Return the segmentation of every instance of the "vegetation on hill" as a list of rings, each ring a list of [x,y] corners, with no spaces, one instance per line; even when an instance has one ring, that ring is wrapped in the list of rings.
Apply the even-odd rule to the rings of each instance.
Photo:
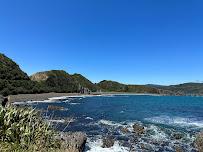
[[[160,86],[156,87],[166,91],[171,92],[171,94],[180,95],[203,95],[203,83],[186,83],[177,85],[165,86]]]
[[[33,93],[33,89],[37,87],[37,85],[29,79],[28,75],[22,71],[18,65],[13,61],[4,55],[0,53],[0,94],[2,94],[5,96],[10,94],[25,93]]]
[[[76,82],[76,83],[83,87],[87,88],[94,92],[98,90],[99,88],[95,85],[97,84],[94,84],[89,80],[80,74],[74,74],[71,76]]]
[[[53,70],[49,71],[41,72],[35,74],[31,76],[31,80],[34,81],[38,82],[43,90],[45,90],[49,92],[78,92],[78,86],[77,82],[73,79],[71,75],[62,70]]]
[[[104,80],[97,84],[102,91],[108,91],[112,92],[110,91],[117,92],[124,92],[139,93],[159,93],[159,90],[155,88],[142,85],[127,85],[119,83],[114,81],[110,81]]]

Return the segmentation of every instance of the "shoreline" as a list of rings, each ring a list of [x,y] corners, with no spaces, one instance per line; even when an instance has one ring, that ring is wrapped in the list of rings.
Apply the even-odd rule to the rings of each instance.
[[[52,92],[52,93],[33,94],[26,94],[10,95],[9,97],[9,101],[10,103],[17,102],[35,101],[37,101],[52,100],[64,97],[72,97],[89,96],[94,96],[111,95],[145,95],[158,96],[162,96],[164,95],[156,94],[134,93],[117,92],[96,92],[89,94],[72,93],[56,93]]]

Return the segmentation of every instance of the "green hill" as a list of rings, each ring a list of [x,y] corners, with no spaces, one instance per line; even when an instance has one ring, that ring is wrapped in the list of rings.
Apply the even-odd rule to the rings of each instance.
[[[23,72],[20,68],[14,61],[7,57],[3,54],[0,53],[0,94],[6,95],[10,94],[25,93],[30,93],[34,87],[35,85],[35,83],[31,81],[30,80],[27,74]]]
[[[94,84],[89,80],[80,74],[73,74],[72,77],[80,86],[87,88],[94,92],[98,90],[99,88],[95,85],[97,84]]]
[[[102,80],[104,81],[102,81],[97,84],[99,88],[103,91],[107,91],[112,92],[110,91],[117,92],[123,92],[138,93],[159,93],[159,90],[155,88],[142,85],[128,85],[122,84],[118,82],[112,81]]]
[[[74,78],[70,75],[64,71],[62,70],[50,70],[52,71],[39,72],[35,74],[34,74],[30,77],[32,81],[38,82],[41,86],[41,87],[49,92],[78,92],[78,84]]]

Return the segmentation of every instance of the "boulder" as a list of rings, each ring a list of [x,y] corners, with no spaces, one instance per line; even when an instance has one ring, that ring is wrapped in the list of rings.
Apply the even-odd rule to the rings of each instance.
[[[48,110],[64,110],[64,107],[59,106],[49,105],[48,108]]]
[[[115,142],[114,138],[111,136],[109,136],[103,139],[103,143],[102,148],[109,148],[113,146]]]
[[[199,152],[203,152],[203,132],[202,132],[198,134],[196,138],[195,143],[194,143],[196,148],[197,148]]]
[[[122,133],[126,134],[130,132],[128,129],[129,128],[123,127],[120,129]]]
[[[176,146],[175,148],[175,152],[184,152],[183,148],[179,146]]]
[[[69,133],[64,133],[59,137],[62,142],[62,146],[65,152],[83,152],[85,148],[85,146],[87,139],[86,134],[85,134],[81,132],[73,132],[75,133],[67,132]]]
[[[137,134],[139,135],[144,134],[145,130],[146,129],[142,126],[138,124],[134,124],[133,127],[133,131]]]
[[[0,97],[0,105],[2,105],[3,100],[4,102],[4,98],[1,94]]]
[[[183,134],[179,133],[174,133],[173,136],[174,139],[179,140],[183,138]]]

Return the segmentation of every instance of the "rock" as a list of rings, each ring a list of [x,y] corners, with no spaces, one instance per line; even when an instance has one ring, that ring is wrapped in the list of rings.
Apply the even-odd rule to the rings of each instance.
[[[110,136],[107,137],[103,139],[103,143],[102,148],[109,148],[113,146],[115,142],[114,138]]]
[[[175,133],[174,135],[173,133],[173,138],[177,140],[179,140],[183,138],[183,134],[179,133]]]
[[[128,129],[129,128],[123,127],[122,126],[121,131],[122,133],[126,134],[130,132]]]
[[[4,99],[4,98],[1,94],[0,97],[0,105],[2,105],[2,103]]]
[[[64,107],[58,106],[49,105],[48,108],[48,110],[64,110]]]
[[[183,147],[178,146],[175,147],[175,152],[183,152],[185,151],[181,148]]]
[[[138,124],[134,124],[133,127],[133,131],[137,134],[139,135],[144,134],[145,130],[146,129],[142,126]]]
[[[153,151],[154,151],[152,147],[151,146],[147,144],[141,143],[140,146],[142,150]]]
[[[8,102],[8,98],[6,97],[2,97],[4,96],[0,95],[0,106],[1,104],[4,108]]]
[[[87,139],[86,134],[85,134],[81,132],[77,132],[73,133],[69,132],[68,133],[64,133],[59,137],[62,142],[62,147],[65,151],[66,152],[83,152],[85,148],[86,141]]]
[[[201,133],[197,135],[196,139],[194,144],[196,148],[197,148],[199,152],[203,152],[203,132],[201,132]]]

